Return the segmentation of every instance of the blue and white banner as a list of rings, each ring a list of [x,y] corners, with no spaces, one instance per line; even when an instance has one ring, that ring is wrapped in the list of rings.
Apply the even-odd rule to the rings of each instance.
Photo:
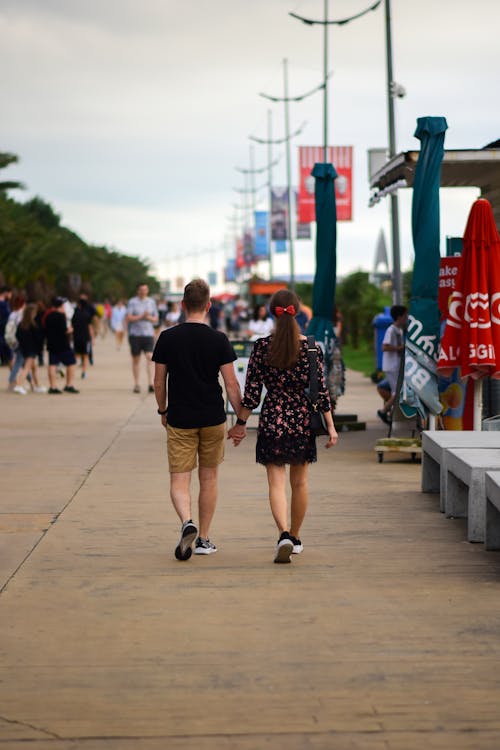
[[[269,243],[268,220],[268,211],[254,211],[255,219],[255,233],[254,256],[255,260],[269,260]]]
[[[287,241],[285,240],[276,240],[275,243],[275,253],[278,254],[283,254],[287,252]]]

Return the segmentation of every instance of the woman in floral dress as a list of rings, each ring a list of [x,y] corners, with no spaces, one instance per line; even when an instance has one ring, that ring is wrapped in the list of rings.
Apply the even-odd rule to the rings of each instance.
[[[299,300],[290,290],[279,290],[270,300],[270,310],[276,321],[273,334],[255,342],[249,362],[242,405],[236,423],[227,434],[237,446],[245,434],[245,423],[251,413],[260,403],[263,385],[267,391],[261,408],[256,447],[256,461],[266,466],[271,512],[280,533],[275,559],[275,563],[288,563],[293,553],[298,554],[304,549],[299,537],[308,502],[307,476],[309,463],[317,461],[316,439],[310,428],[310,414],[305,390],[309,384],[309,364],[307,339],[300,332],[294,316],[299,309]],[[336,444],[338,437],[333,423],[328,392],[323,377],[323,358],[320,348],[316,345],[318,372],[318,405],[325,416],[328,428],[327,449]],[[286,464],[290,464],[291,506],[291,522],[289,525],[286,491]]]

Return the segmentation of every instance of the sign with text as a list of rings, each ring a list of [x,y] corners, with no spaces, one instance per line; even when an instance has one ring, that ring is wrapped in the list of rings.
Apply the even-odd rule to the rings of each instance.
[[[446,317],[448,313],[448,304],[451,294],[455,291],[460,265],[462,261],[461,256],[450,256],[440,258],[439,284],[438,287],[438,306],[442,317]]]
[[[337,221],[352,221],[352,180],[353,146],[332,146],[327,148],[327,162],[333,164],[338,175],[335,181],[335,195],[337,214]],[[309,223],[315,221],[315,181],[311,174],[315,163],[324,163],[324,147],[299,146],[299,182],[298,219],[299,223]]]

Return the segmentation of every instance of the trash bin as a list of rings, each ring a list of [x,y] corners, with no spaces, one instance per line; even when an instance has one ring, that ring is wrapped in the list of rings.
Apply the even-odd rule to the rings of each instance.
[[[482,420],[482,431],[500,431],[500,415],[495,415],[497,416],[490,417]]]
[[[383,312],[375,316],[372,322],[374,329],[374,331],[375,366],[377,370],[382,370],[382,344],[385,333],[387,329],[393,322],[393,320],[390,314],[390,307],[385,307]]]

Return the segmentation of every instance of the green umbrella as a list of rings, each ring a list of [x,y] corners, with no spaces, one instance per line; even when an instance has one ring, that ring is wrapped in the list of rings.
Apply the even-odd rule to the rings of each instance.
[[[336,274],[336,208],[334,182],[338,175],[332,164],[326,163],[316,163],[312,171],[315,181],[316,239],[316,265],[313,289],[313,316],[307,328],[307,335],[313,335],[324,351],[325,367],[327,372],[331,369],[335,342],[335,336],[332,323],[335,300]]]
[[[405,417],[413,417],[418,411],[424,419],[428,412],[435,415],[440,413],[442,408],[439,400],[436,367],[440,335],[440,317],[437,303],[440,261],[439,238],[439,195],[442,157],[444,153],[444,141],[447,125],[445,117],[418,117],[415,135],[422,143],[414,177],[412,209],[412,232],[415,255],[411,292],[408,326],[405,347],[404,379],[400,395],[400,407]]]

